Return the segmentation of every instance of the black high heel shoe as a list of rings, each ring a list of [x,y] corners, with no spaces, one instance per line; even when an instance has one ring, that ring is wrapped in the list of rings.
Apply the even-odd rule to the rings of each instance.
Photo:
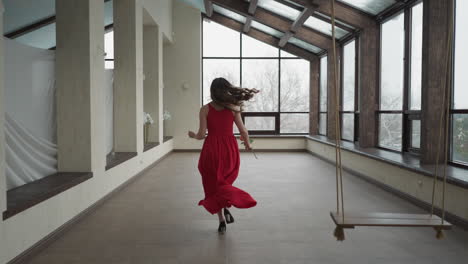
[[[225,208],[224,209],[224,214],[227,224],[230,224],[234,222],[234,219],[230,212]]]
[[[221,221],[218,228],[218,232],[222,234],[226,232],[226,223],[225,221]]]

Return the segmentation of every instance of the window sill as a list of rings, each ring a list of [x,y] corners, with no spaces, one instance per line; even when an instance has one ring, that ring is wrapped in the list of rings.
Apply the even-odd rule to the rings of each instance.
[[[144,152],[145,152],[159,145],[159,142],[147,142],[144,146]]]
[[[163,139],[163,143],[164,143],[174,138],[171,136],[164,136]]]
[[[107,155],[106,160],[107,160],[105,169],[106,171],[134,157],[137,156],[137,152],[114,152],[114,154],[111,153]]]
[[[70,172],[57,173],[41,179],[15,188],[7,191],[7,210],[3,214],[3,221],[38,204],[75,186],[91,178],[92,178],[92,173],[78,173]]]
[[[417,157],[408,153],[401,153],[375,148],[362,148],[353,143],[354,142],[341,141],[342,149],[379,161],[388,163],[398,167],[422,174],[429,177],[434,177],[435,165],[421,164],[420,159]],[[460,187],[468,189],[468,175],[467,170],[459,167],[448,165],[447,170],[447,182]],[[335,141],[329,139],[324,136],[317,136],[306,136],[307,139],[332,146],[335,146]],[[439,173],[439,179],[442,179],[442,173]]]

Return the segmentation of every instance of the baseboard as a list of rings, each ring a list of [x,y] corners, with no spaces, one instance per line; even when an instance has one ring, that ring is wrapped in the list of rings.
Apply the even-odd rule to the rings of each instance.
[[[72,227],[91,213],[98,209],[102,204],[123,189],[159,163],[172,153],[172,151],[170,151],[137,174],[126,181],[90,206],[46,236],[36,243],[8,262],[6,264],[16,264],[25,263],[35,256],[53,242],[57,240],[60,236]]]
[[[431,204],[428,203],[413,196],[374,179],[350,168],[343,165],[343,170],[349,173],[390,193],[419,207],[424,210],[429,212],[431,208]],[[446,211],[445,214],[445,219],[449,222],[465,230],[468,230],[468,220]],[[307,152],[317,158],[326,162],[335,166],[335,162],[325,158],[307,149]],[[435,206],[434,211],[436,215],[441,216],[442,210]]]

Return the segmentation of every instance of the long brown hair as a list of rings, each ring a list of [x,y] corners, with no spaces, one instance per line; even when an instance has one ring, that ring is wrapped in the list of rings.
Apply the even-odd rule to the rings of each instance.
[[[238,112],[243,110],[243,103],[251,99],[255,94],[259,92],[257,89],[253,89],[234,87],[230,82],[223,78],[217,78],[213,80],[210,88],[211,96],[212,100],[216,103],[232,110]]]

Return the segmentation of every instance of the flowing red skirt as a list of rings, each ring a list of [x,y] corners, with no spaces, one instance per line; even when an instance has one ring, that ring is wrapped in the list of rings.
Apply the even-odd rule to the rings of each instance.
[[[198,167],[202,177],[202,181],[205,194],[205,198],[198,203],[206,208],[206,210],[212,214],[219,212],[223,208],[233,206],[237,208],[249,208],[255,206],[257,203],[248,193],[232,185],[239,173],[240,159],[239,151],[237,141],[233,135],[212,136],[206,137],[200,157]]]

